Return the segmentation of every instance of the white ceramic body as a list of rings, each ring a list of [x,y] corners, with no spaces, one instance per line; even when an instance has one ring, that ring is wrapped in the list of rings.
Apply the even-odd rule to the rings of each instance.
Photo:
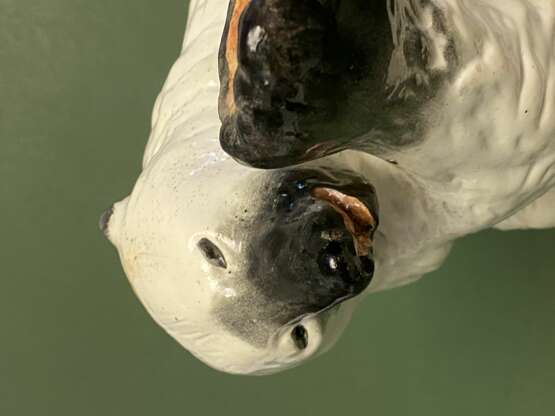
[[[347,151],[326,158],[318,163],[347,167],[363,176],[376,187],[380,206],[380,227],[375,240],[376,274],[365,294],[407,284],[440,266],[456,237],[494,226],[504,229],[555,226],[555,81],[555,2],[548,0],[435,0],[444,10],[458,47],[459,70],[429,106],[431,123],[417,146],[392,152],[386,156],[399,162],[395,166],[367,153]],[[229,0],[192,0],[182,53],[173,67],[154,107],[151,134],[144,156],[143,171],[130,196],[115,205],[107,234],[118,249],[126,273],[136,293],[157,323],[198,358],[218,369],[234,373],[264,374],[293,366],[331,346],[346,325],[361,295],[329,312],[329,325],[324,327],[315,316],[302,321],[311,334],[309,348],[299,353],[286,335],[277,334],[265,348],[257,348],[225,331],[214,318],[210,306],[216,297],[234,297],[233,288],[226,286],[226,275],[214,270],[199,254],[195,243],[204,236],[216,240],[237,274],[245,260],[240,223],[222,233],[220,225],[232,223],[235,213],[255,211],[263,197],[269,173],[241,166],[221,151],[218,140],[218,50]],[[397,0],[396,6],[416,15],[423,29],[428,31],[426,9],[419,1]],[[411,71],[394,54],[389,82],[401,79]],[[438,52],[444,45],[442,38],[429,35]],[[438,58],[434,63],[441,72],[443,62]],[[402,26],[402,20],[391,21]]]

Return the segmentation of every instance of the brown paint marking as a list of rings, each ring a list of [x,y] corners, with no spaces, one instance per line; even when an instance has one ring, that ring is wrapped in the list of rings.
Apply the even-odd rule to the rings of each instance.
[[[372,246],[371,235],[376,226],[376,220],[365,204],[361,202],[358,198],[344,194],[334,189],[323,187],[316,187],[311,191],[311,195],[315,198],[329,203],[342,217],[347,230],[351,233],[354,243],[357,256],[367,256],[370,252]]]
[[[226,60],[228,68],[228,80],[226,101],[226,105],[229,113],[235,112],[236,106],[234,97],[233,84],[238,66],[238,61],[237,52],[239,32],[239,22],[244,10],[252,0],[235,0],[233,6],[233,10],[231,14],[226,42]]]

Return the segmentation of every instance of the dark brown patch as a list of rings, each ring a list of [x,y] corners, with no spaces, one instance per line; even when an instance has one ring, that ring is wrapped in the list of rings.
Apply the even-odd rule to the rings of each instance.
[[[215,300],[212,311],[222,325],[235,335],[255,346],[264,348],[279,328],[290,325],[291,329],[305,317],[318,315],[342,302],[363,292],[374,276],[374,264],[372,256],[357,256],[352,232],[346,229],[344,218],[326,201],[316,199],[312,194],[312,189],[319,187],[339,190],[342,194],[355,197],[366,206],[377,223],[378,219],[378,207],[374,188],[357,176],[346,171],[334,171],[327,167],[325,171],[318,169],[297,169],[276,171],[272,179],[260,187],[261,195],[254,200],[261,202],[252,206],[253,217],[245,224],[235,220],[226,222],[225,230],[218,231],[233,239],[242,241],[242,252],[246,260],[236,267],[231,265],[231,273],[226,276],[225,285],[235,291],[235,295],[230,297],[221,296]],[[371,217],[363,210],[350,212],[351,216],[358,218]]]

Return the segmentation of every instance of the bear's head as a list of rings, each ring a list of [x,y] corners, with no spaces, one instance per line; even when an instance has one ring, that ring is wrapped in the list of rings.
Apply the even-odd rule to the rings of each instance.
[[[156,322],[193,354],[212,367],[231,373],[250,374],[267,374],[291,367],[328,349],[337,339],[349,321],[357,296],[367,288],[374,274],[373,237],[378,224],[378,206],[374,188],[359,175],[347,155],[337,155],[297,167],[271,171],[251,169],[238,164],[221,151],[199,155],[204,160],[189,167],[180,160],[196,160],[191,146],[181,145],[158,155],[146,166],[130,196],[117,203],[102,216],[100,226],[118,250],[126,274],[134,290]]]

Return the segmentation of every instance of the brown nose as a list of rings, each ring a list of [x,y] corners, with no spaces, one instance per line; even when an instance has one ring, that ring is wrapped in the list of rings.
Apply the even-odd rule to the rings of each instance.
[[[103,232],[105,236],[107,236],[109,223],[111,217],[113,213],[113,205],[107,209],[103,212],[99,219],[98,223],[99,229]]]

